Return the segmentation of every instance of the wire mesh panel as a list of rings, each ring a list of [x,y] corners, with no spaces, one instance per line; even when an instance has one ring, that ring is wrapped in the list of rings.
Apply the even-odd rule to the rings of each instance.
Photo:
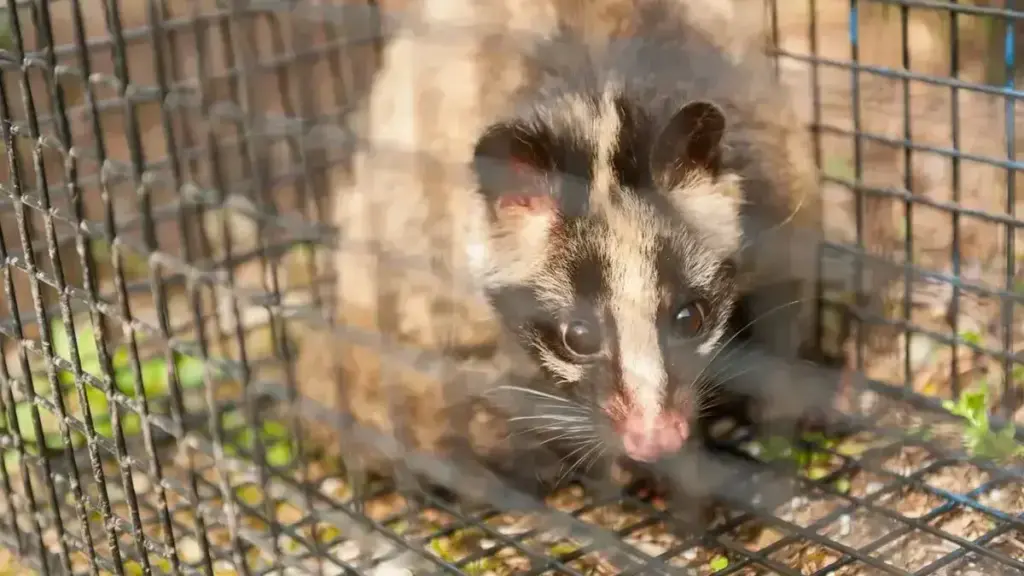
[[[907,0],[737,0],[701,5],[701,15],[762,36],[815,144],[809,163],[821,174],[826,234],[818,272],[826,279],[819,331],[862,377],[844,379],[841,434],[765,437],[736,424],[715,428],[708,440],[715,455],[695,470],[722,502],[696,519],[685,506],[643,480],[621,488],[566,473],[557,490],[542,499],[468,460],[416,451],[398,435],[371,431],[336,406],[343,382],[302,377],[311,362],[334,360],[340,350],[310,327],[366,338],[335,323],[336,275],[369,272],[337,269],[331,196],[351,178],[351,153],[372,114],[359,112],[390,39],[388,17],[415,3],[332,0],[53,0],[7,0],[0,49],[0,127],[7,158],[0,181],[0,256],[4,261],[0,377],[0,559],[10,573],[171,574],[1024,574],[1024,443],[1012,424],[1024,422],[1024,278],[1017,193],[1017,21],[1024,9],[1011,0],[946,2]],[[372,338],[381,365],[443,370],[422,351],[389,349]],[[383,477],[366,471],[369,452],[397,464]],[[813,389],[822,372],[802,371],[799,377]]]

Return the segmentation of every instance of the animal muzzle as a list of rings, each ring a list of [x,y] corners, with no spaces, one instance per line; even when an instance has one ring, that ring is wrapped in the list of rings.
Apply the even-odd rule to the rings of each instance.
[[[683,416],[670,412],[663,412],[658,416],[653,418],[648,414],[628,414],[617,426],[626,456],[641,462],[654,462],[679,451],[689,435],[689,425]]]

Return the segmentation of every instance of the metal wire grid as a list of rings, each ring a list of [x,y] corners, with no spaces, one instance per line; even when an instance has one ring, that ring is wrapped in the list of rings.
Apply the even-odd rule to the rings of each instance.
[[[959,396],[962,388],[958,349],[965,348],[1000,361],[1004,414],[1010,414],[1020,403],[1019,393],[1009,393],[1019,387],[1021,356],[1014,343],[1015,327],[1021,322],[1014,309],[1022,300],[1019,283],[1019,255],[1015,244],[1022,222],[1017,214],[1016,172],[1020,166],[1016,153],[1018,92],[1015,83],[1020,71],[1015,51],[1020,41],[1016,26],[1020,13],[1014,2],[978,2],[895,0],[853,0],[849,1],[848,59],[819,57],[816,46],[822,37],[817,23],[818,7],[827,3],[811,0],[807,23],[810,55],[776,49],[779,59],[811,64],[813,113],[811,128],[816,140],[816,163],[824,168],[821,139],[827,135],[847,138],[854,146],[853,175],[848,178],[838,178],[824,169],[823,180],[851,190],[855,199],[856,245],[832,244],[827,248],[868,262],[881,259],[867,251],[866,204],[872,198],[903,204],[903,262],[890,262],[904,274],[901,318],[893,319],[859,308],[852,312],[860,321],[891,326],[906,334],[918,333],[952,348],[950,375],[953,396]],[[1004,157],[996,157],[963,151],[960,101],[967,92],[1003,98]],[[968,18],[986,18],[991,25],[991,35],[998,43],[1003,86],[961,79],[963,22]],[[1001,287],[973,280],[965,273],[960,230],[967,219],[993,224],[990,234],[999,234],[1003,259]],[[947,76],[914,72],[908,39],[911,14],[932,13],[946,20],[949,51]],[[897,22],[904,40],[897,68],[861,63],[860,12],[878,6],[888,10],[889,17]],[[950,103],[948,146],[932,146],[915,141],[914,130],[921,128],[911,103],[913,87],[922,85],[948,89]],[[950,270],[940,271],[914,261],[915,247],[914,214],[926,207],[947,215],[952,234],[949,250]],[[961,202],[963,164],[980,162],[1006,171],[1004,213],[974,209]],[[959,338],[963,303],[968,297],[997,300],[1001,310],[999,349]],[[889,80],[902,101],[887,111],[900,113],[901,138],[862,128],[864,111],[878,101],[861,100],[863,86],[873,80]],[[946,284],[951,290],[948,333],[913,323],[912,312],[914,283],[921,281]],[[870,143],[883,144],[901,152],[905,166],[901,188],[884,188],[865,184],[865,147]],[[951,198],[946,202],[914,193],[913,164],[916,157],[932,154],[950,160]],[[848,73],[851,125],[848,129],[822,121],[823,95],[818,75],[822,69]],[[911,338],[905,338],[903,387],[912,389]],[[769,2],[773,38],[778,39],[778,2]],[[857,330],[857,351],[865,348],[865,332]]]
[[[343,471],[313,471],[311,461],[297,467],[273,467],[257,434],[251,450],[239,449],[229,457],[222,448],[255,428],[255,409],[241,393],[215,398],[210,374],[189,409],[189,395],[171,399],[164,413],[116,391],[108,395],[118,407],[113,439],[100,436],[82,414],[69,414],[60,428],[62,449],[49,457],[34,457],[19,434],[4,433],[4,444],[19,453],[17,465],[0,467],[0,487],[6,512],[2,540],[29,562],[55,573],[211,573],[228,567],[242,573],[282,573],[287,568],[320,573],[357,573],[412,555],[423,563],[401,562],[415,573],[479,573],[501,556],[517,573],[581,574],[614,569],[597,553],[613,549],[607,538],[614,534],[633,557],[633,573],[662,564],[720,573],[828,574],[858,568],[877,574],[961,573],[974,565],[982,574],[1016,573],[1024,569],[1021,550],[1013,547],[1024,539],[1024,519],[1014,497],[1024,492],[1019,471],[974,461],[969,469],[982,475],[965,494],[946,489],[929,479],[966,459],[947,445],[907,435],[908,422],[924,430],[921,420],[953,421],[910,393],[896,394],[876,383],[870,389],[889,399],[862,416],[862,442],[872,448],[854,455],[819,446],[829,456],[829,474],[793,480],[801,495],[790,507],[824,508],[812,521],[753,506],[723,514],[709,531],[688,538],[648,533],[653,527],[673,527],[672,514],[643,494],[597,498],[584,493],[563,510],[582,523],[542,514],[540,526],[523,527],[496,499],[493,507],[459,505],[418,489],[383,485],[370,493],[346,494]],[[215,273],[250,260],[270,267],[288,245],[316,235],[316,226],[296,226],[294,218],[268,213],[274,202],[258,202],[261,175],[265,189],[302,179],[311,171],[291,156],[292,167],[208,188],[242,191],[256,207],[243,215],[262,222],[266,243],[235,253],[159,258],[164,246],[144,236],[142,246],[125,244],[154,263],[154,272],[103,295],[62,280],[58,223],[72,225],[66,238],[80,242],[86,230],[94,238],[128,236],[133,223],[104,218],[107,227],[79,227],[81,213],[50,209],[64,188],[37,176],[35,191],[14,165],[28,160],[9,153],[8,205],[18,216],[21,252],[4,243],[5,278],[8,303],[19,274],[64,296],[58,311],[45,307],[40,297],[3,327],[4,340],[29,341],[32,326],[51,341],[47,321],[59,314],[69,334],[73,306],[84,302],[96,326],[97,349],[111,331],[100,332],[100,316],[133,321],[135,329],[158,340],[150,356],[171,358],[171,348],[192,354],[236,376],[248,388],[287,380],[291,351],[278,335],[263,356],[245,350],[259,323],[239,324],[237,315],[214,306],[216,288],[236,307],[287,301],[288,292],[270,284],[248,290]],[[51,54],[79,57],[79,77],[91,78],[87,55],[104,44],[80,41],[72,49],[34,52],[23,45],[4,52],[4,140],[10,153],[17,137],[70,150],[69,128],[60,126],[60,91],[31,92],[9,79],[25,70],[46,70],[50,79],[57,68]],[[177,29],[219,29],[244,36],[239,20],[256,15],[285,26],[280,6],[205,8],[178,20],[148,14],[148,25],[127,30],[113,18],[106,21],[113,53]],[[206,157],[211,166],[227,160],[216,156],[221,147],[241,147],[273,123],[251,110],[239,135],[170,152],[163,163],[134,156],[129,164],[136,187],[147,176]],[[117,97],[92,104],[115,109],[134,97],[162,102],[167,116],[189,102],[208,116],[238,111],[187,98],[212,80],[199,76],[178,85],[167,76],[156,81],[156,90],[128,90],[132,85],[123,66],[112,75],[121,88]],[[66,409],[53,398],[33,396],[26,380],[12,374],[5,360],[1,383],[6,422],[17,421],[16,393],[29,393],[36,439],[44,436],[39,410],[62,416]],[[150,207],[136,217],[138,230],[152,229],[159,218],[202,216],[203,194]],[[300,55],[281,47],[224,75],[240,91],[227,95],[238,104],[250,69],[284,69]],[[56,358],[52,350],[32,343],[30,353],[74,374],[79,392],[88,384],[105,391],[107,383],[82,371],[80,353],[71,346],[70,358]],[[52,98],[57,114],[13,117],[11,103],[19,91],[28,107],[34,98]],[[970,515],[982,519],[986,529],[967,538],[944,531],[945,520]],[[336,78],[352,75],[341,58],[344,41],[307,52],[309,59],[337,59]],[[458,554],[437,554],[435,543],[467,531],[477,534]],[[137,295],[157,300],[157,319],[137,320],[128,305]],[[604,525],[603,530],[585,531],[594,545],[550,531],[570,525]],[[380,534],[371,560],[351,550],[352,537]],[[747,461],[760,462],[752,449],[738,438],[724,439],[722,448]],[[238,407],[246,415],[236,429],[211,424],[218,412]],[[751,544],[738,536],[750,524],[767,525],[774,537]],[[927,498],[929,511],[911,518],[898,507],[907,498]],[[121,422],[130,413],[142,414],[142,438],[127,438]],[[899,558],[929,537],[943,543],[922,558]],[[35,15],[28,21],[47,22],[46,4],[7,5]],[[175,287],[184,290],[184,322],[171,322]],[[281,115],[323,124],[326,115],[310,108]],[[76,154],[65,154],[64,183],[75,182]],[[871,526],[871,536],[850,537],[850,526]],[[73,432],[86,435],[85,448],[71,449]],[[991,218],[1008,226],[1021,226],[1013,214]],[[1011,303],[1013,286],[989,292]],[[31,154],[39,173],[44,150]],[[238,348],[213,353],[214,342]],[[188,178],[181,174],[172,183],[180,191]],[[213,320],[212,337],[197,328]],[[1016,362],[1010,343],[1001,358]],[[28,373],[28,352],[16,359]],[[43,254],[52,259],[53,272],[45,269]],[[849,489],[838,489],[835,482],[847,478]]]

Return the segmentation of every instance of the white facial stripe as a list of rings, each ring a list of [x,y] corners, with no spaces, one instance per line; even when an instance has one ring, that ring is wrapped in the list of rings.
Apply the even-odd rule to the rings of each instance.
[[[591,188],[591,212],[611,210],[611,188],[615,185],[611,159],[617,149],[619,133],[621,129],[621,120],[615,105],[615,88],[609,84],[603,92],[594,126],[593,141],[596,145],[596,151],[592,167],[593,177]]]
[[[617,209],[607,212],[610,230],[606,237],[606,252],[609,256],[608,282],[611,287],[610,306],[618,331],[618,346],[624,392],[634,409],[651,415],[651,423],[659,410],[667,382],[667,376],[658,338],[656,323],[659,300],[656,272],[653,262],[656,246],[655,230],[640,208],[628,199],[623,199],[622,212]]]
[[[724,326],[717,326],[712,333],[697,349],[697,351],[700,355],[705,356],[711,353],[721,339],[725,331]]]

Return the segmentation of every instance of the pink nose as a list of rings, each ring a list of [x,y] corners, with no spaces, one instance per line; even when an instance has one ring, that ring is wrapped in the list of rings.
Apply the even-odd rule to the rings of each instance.
[[[620,429],[624,448],[627,455],[634,460],[645,462],[653,462],[666,455],[679,451],[688,436],[689,430],[686,421],[677,415],[664,413],[651,422],[649,416],[630,415],[623,421]]]

